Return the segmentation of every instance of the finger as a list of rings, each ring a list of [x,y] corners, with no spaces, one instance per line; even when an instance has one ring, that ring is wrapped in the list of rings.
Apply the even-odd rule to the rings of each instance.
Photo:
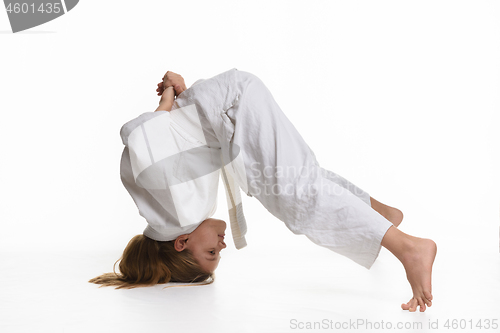
[[[179,84],[177,84],[175,88],[175,89],[179,94],[186,90],[187,89]]]

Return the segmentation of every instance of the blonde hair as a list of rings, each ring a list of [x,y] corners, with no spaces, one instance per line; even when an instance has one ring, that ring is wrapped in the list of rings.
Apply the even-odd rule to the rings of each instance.
[[[113,267],[113,273],[105,273],[88,281],[91,283],[100,284],[101,286],[116,286],[115,290],[123,288],[129,289],[137,287],[143,287],[172,282],[182,282],[189,283],[200,282],[204,285],[213,283],[214,279],[213,273],[203,271],[189,250],[177,251],[174,247],[174,241],[155,241],[143,235],[136,235],[129,242],[125,249],[121,258],[116,261]],[[120,260],[119,269],[120,273],[116,273],[115,267]]]

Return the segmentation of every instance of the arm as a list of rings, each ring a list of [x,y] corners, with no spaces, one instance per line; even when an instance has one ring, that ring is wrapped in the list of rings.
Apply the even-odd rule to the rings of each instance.
[[[165,111],[171,111],[171,109],[173,105],[175,94],[174,87],[170,86],[165,89],[164,90],[162,85],[162,93],[159,105],[155,112],[160,110]]]

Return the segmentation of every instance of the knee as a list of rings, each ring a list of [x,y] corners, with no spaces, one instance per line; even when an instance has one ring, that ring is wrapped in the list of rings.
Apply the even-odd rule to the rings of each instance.
[[[249,72],[243,71],[239,71],[238,69],[237,74],[238,74],[240,79],[246,81],[254,81],[262,83],[262,80],[254,74]]]
[[[267,88],[264,83],[259,77],[252,73],[238,70],[236,73],[237,73],[237,78],[240,83],[240,87],[243,91],[250,86],[256,87],[255,86],[263,87]]]

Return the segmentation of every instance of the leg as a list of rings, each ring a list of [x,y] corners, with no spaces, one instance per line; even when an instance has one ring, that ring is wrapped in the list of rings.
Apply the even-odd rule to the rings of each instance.
[[[398,224],[402,221],[391,222],[386,216],[396,209],[382,204],[366,195],[357,195],[350,191],[351,186],[328,173],[324,174],[313,172],[304,176],[294,171],[299,170],[317,171],[320,169],[312,151],[279,107],[269,91],[260,80],[251,74],[237,73],[238,102],[225,113],[235,128],[232,142],[240,147],[244,163],[249,193],[261,202],[267,210],[284,223],[295,234],[304,235],[315,243],[347,257],[369,269],[378,255],[381,246],[386,246],[403,264],[413,291],[413,298],[402,308],[414,311],[418,305],[422,311],[431,304],[431,271],[436,249],[434,241],[409,236],[395,228],[393,222]],[[372,203],[376,209],[371,208]]]
[[[388,206],[378,201],[373,198],[367,193],[349,181],[337,174],[329,170],[325,169],[321,167],[317,164],[319,169],[321,170],[322,176],[331,181],[345,188],[365,202],[371,206],[375,210],[384,217],[391,222],[394,226],[398,227],[401,223],[403,219],[403,214],[400,210],[393,207]]]
[[[360,188],[354,184],[343,177],[331,171],[321,167],[317,161],[313,152],[311,150],[311,153],[314,157],[316,164],[321,171],[321,175],[325,178],[331,181],[348,190],[367,204],[371,206],[370,195]]]
[[[402,310],[409,310],[412,312],[416,311],[417,306],[420,306],[420,312],[425,311],[426,305],[430,307],[432,304],[431,281],[432,267],[437,250],[435,242],[429,239],[417,238],[404,233],[398,229],[390,227],[385,234],[381,244],[385,247],[399,259],[405,268],[408,280],[412,288],[413,296],[411,300],[407,303],[402,305]]]
[[[243,162],[248,193],[260,201],[267,210],[286,225],[293,233],[306,236],[315,243],[347,257],[369,269],[377,257],[381,247],[381,240],[393,223],[371,208],[369,194],[363,195],[345,180],[322,169],[317,162],[313,152],[277,104],[272,95],[259,78],[247,73],[239,72],[237,76],[238,101],[225,113],[234,126],[232,144],[239,146]]]
[[[370,196],[371,207],[383,216],[388,220],[394,224],[397,228],[402,221],[403,219],[403,214],[400,210],[393,207],[388,206],[378,201],[371,197]]]

